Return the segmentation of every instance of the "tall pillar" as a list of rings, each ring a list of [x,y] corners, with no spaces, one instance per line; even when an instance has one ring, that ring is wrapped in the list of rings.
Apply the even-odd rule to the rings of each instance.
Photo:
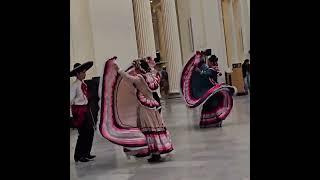
[[[180,88],[179,84],[180,80],[180,73],[182,69],[182,61],[180,45],[177,19],[175,3],[175,0],[162,0],[161,5],[163,24],[165,51],[166,52],[165,57],[165,61],[168,61],[168,65],[167,67],[169,79],[169,93],[178,93],[180,92]]]
[[[150,2],[149,0],[132,0],[133,6],[134,18],[136,34],[138,53],[139,58],[141,58],[149,56],[156,57],[156,52],[153,27],[152,20],[152,18]]]
[[[247,1],[239,0],[239,3],[238,1],[240,8],[241,18],[242,36],[243,36],[244,56],[242,60],[246,59],[244,58],[249,58],[249,54],[248,52],[250,49],[250,21],[248,8],[247,3]]]
[[[201,0],[199,1],[200,5],[200,10],[201,8],[200,14],[201,12],[200,17],[201,21],[200,21],[202,26],[201,29],[202,29],[201,34],[202,34],[201,39],[202,39],[201,46],[200,45],[201,49],[205,49],[208,48],[207,38],[206,36],[206,32],[205,25],[206,27],[203,7],[204,2],[203,4],[203,0]]]
[[[250,0],[247,0],[246,4],[248,8],[248,14],[250,20]]]
[[[233,5],[233,15],[235,28],[236,36],[236,40],[238,56],[239,62],[241,62],[243,61],[245,57],[244,56],[244,40],[245,34],[244,27],[242,22],[244,19],[242,16],[241,12],[241,8],[239,0],[233,0],[232,7]]]
[[[234,4],[233,0],[230,0],[228,10],[230,14],[231,22],[231,26],[232,42],[232,47],[233,51],[232,56],[232,61],[231,59],[232,64],[234,63],[238,63],[240,62],[240,58],[238,50],[237,38],[236,25],[234,13],[233,8],[234,10],[233,6],[233,2]]]
[[[156,10],[157,22],[158,28],[159,42],[159,46],[160,56],[162,57],[166,54],[165,49],[164,37],[163,24],[162,13],[160,8],[157,8]]]
[[[82,64],[83,63],[90,60],[95,62],[93,42],[93,38],[91,26],[88,6],[89,6],[88,0],[71,0],[70,3],[70,69],[73,69],[73,65],[78,62]],[[97,76],[96,71],[96,62],[93,66],[87,73],[87,79],[88,79],[94,76]]]
[[[182,64],[185,64],[193,54],[193,51],[191,33],[192,31],[190,26],[192,21],[190,21],[191,14],[190,5],[190,1],[192,0],[176,0],[176,4],[179,27],[180,33],[180,41],[181,51],[183,62]]]

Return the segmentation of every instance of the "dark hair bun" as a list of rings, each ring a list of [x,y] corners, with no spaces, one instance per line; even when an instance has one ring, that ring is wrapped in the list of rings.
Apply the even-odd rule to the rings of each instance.
[[[145,60],[140,60],[140,64],[141,68],[147,72],[150,72],[151,70],[150,66],[148,64]]]

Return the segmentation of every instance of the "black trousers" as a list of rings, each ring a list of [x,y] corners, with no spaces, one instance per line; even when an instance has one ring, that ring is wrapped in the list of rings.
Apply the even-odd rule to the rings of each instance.
[[[92,144],[94,135],[94,129],[90,112],[87,113],[85,113],[85,118],[83,123],[81,127],[77,128],[79,134],[78,137],[75,150],[74,159],[77,160],[81,158],[82,157],[84,157],[89,156],[92,148]]]

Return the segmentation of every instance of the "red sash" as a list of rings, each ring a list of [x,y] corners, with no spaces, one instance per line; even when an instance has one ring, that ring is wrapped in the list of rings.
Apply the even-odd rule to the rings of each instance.
[[[85,113],[88,112],[88,108],[87,105],[72,105],[71,107],[73,118],[73,123],[74,127],[78,128],[81,127],[84,121],[85,117]]]

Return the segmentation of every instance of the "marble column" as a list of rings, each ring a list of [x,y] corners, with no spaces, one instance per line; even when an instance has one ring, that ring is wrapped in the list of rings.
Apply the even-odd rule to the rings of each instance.
[[[159,48],[161,58],[162,56],[162,61],[165,54],[166,54],[165,50],[164,35],[163,28],[163,24],[162,13],[160,7],[156,9],[157,24],[158,26]]]
[[[180,45],[177,18],[175,0],[162,0],[161,3],[162,16],[163,24],[163,32],[165,48],[165,61],[167,61],[167,68],[169,79],[169,93],[179,93],[180,91],[180,86],[179,86],[181,70],[182,70],[182,61]]]
[[[89,6],[88,0],[71,0],[70,3],[70,69],[73,69],[73,65],[76,63],[83,63],[90,60],[95,62],[93,42],[92,28],[91,28],[89,12],[88,6]],[[93,66],[87,73],[86,79],[90,79],[94,76],[97,76],[96,69],[96,62]]]
[[[248,14],[250,20],[250,0],[247,0],[246,4],[248,9]]]
[[[242,36],[243,40],[244,52],[243,51],[244,56],[242,60],[243,60],[250,57],[249,53],[248,52],[250,49],[250,21],[248,7],[247,5],[247,1],[239,0],[238,2],[239,4],[241,16],[241,20]]]
[[[133,6],[134,18],[136,34],[138,53],[139,58],[141,58],[149,56],[156,57],[156,51],[155,44],[153,27],[152,20],[151,8],[150,1],[148,0],[132,0]]]
[[[233,0],[230,0],[229,3],[228,12],[229,10],[230,18],[232,39],[232,49],[233,47],[232,54],[232,58],[231,60],[232,64],[241,62],[240,61],[240,58],[238,50],[237,37],[235,17],[233,9]],[[232,65],[231,66],[232,68]]]

